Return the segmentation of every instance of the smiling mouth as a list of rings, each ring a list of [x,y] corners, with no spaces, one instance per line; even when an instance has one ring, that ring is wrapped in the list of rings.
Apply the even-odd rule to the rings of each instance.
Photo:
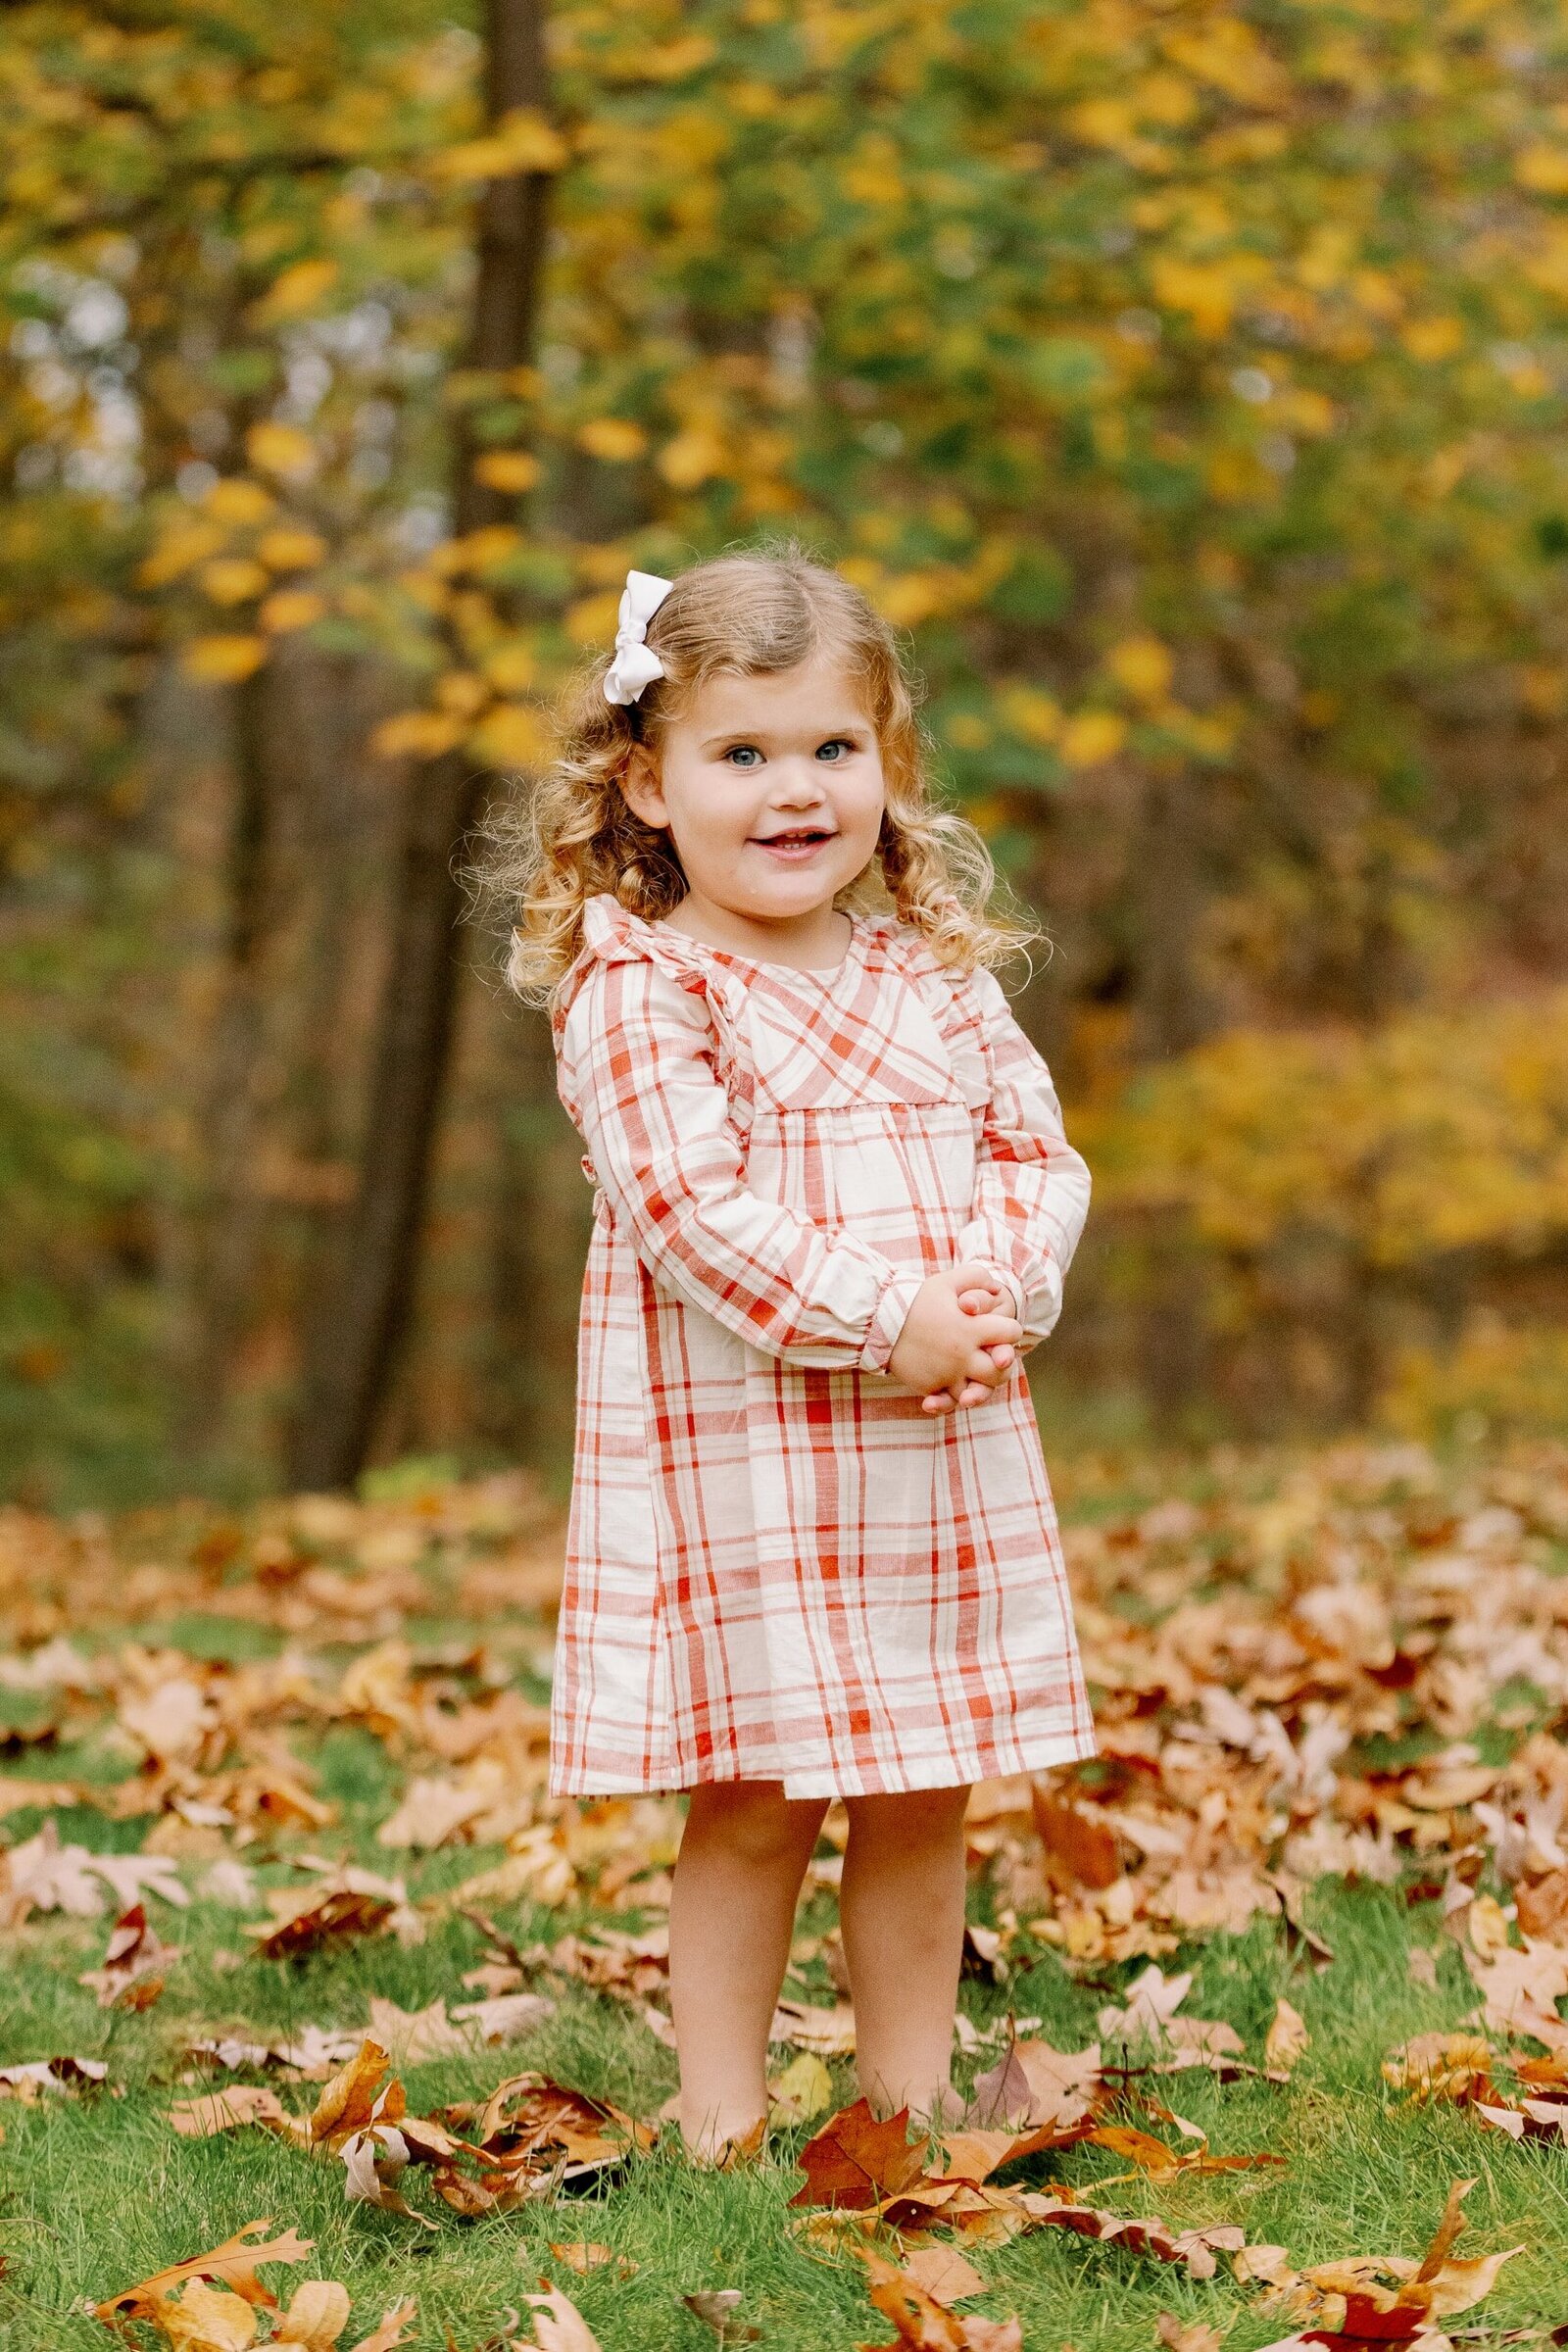
[[[803,827],[765,837],[752,837],[759,845],[771,848],[800,848],[815,845],[837,837],[829,828]]]

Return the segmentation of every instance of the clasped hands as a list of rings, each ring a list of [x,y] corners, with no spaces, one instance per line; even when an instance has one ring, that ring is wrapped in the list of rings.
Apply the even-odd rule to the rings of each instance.
[[[966,1262],[929,1277],[917,1292],[888,1361],[888,1372],[906,1388],[922,1392],[922,1410],[934,1416],[983,1402],[1010,1374],[1023,1325],[997,1304],[1005,1296],[991,1266]]]

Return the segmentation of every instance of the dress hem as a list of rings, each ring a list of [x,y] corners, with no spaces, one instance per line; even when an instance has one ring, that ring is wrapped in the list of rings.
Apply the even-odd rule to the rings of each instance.
[[[786,1800],[834,1799],[873,1794],[914,1793],[929,1789],[978,1785],[982,1782],[1044,1771],[1071,1762],[1093,1760],[1100,1752],[1093,1734],[1065,1733],[1027,1743],[1007,1760],[1000,1756],[973,1759],[973,1770],[956,1769],[951,1754],[912,1764],[896,1782],[865,1786],[868,1777],[829,1772],[783,1775],[748,1772],[701,1772],[686,1778],[571,1774],[550,1777],[547,1793],[552,1797],[592,1799],[633,1795],[675,1795],[701,1785],[720,1785],[728,1782],[781,1780]]]

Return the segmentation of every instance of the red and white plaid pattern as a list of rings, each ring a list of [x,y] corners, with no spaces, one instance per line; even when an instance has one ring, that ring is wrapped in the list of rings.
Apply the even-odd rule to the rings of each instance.
[[[599,894],[585,907],[585,943],[554,1015],[561,1095],[588,1149],[583,1164],[597,1191],[579,1337],[576,1457],[554,1694],[551,1788],[562,1795],[669,1789],[724,1779],[780,1780],[792,1798],[953,1786],[1094,1754],[1094,1740],[1039,1433],[1022,1365],[982,1406],[935,1418],[884,1369],[914,1294],[931,1271],[975,1258],[1005,1277],[1032,1343],[1052,1328],[1090,1197],[1087,1167],[1065,1140],[1051,1077],[989,973],[952,974],[894,917],[858,917],[846,961],[833,973],[796,972],[693,942]]]

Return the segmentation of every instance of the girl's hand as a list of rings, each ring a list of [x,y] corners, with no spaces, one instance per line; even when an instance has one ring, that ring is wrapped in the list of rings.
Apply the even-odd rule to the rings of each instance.
[[[997,1311],[989,1304],[968,1311],[959,1303],[963,1295],[983,1293],[987,1301],[997,1298],[994,1272],[984,1265],[964,1264],[927,1278],[916,1295],[887,1364],[891,1375],[906,1387],[921,1392],[926,1411],[954,1410],[959,1400],[974,1401],[1000,1384],[1010,1367],[1022,1325],[1007,1311]]]
[[[966,1381],[956,1396],[951,1388],[936,1389],[922,1398],[922,1409],[934,1415],[941,1415],[985,1401],[1001,1384],[1000,1380],[989,1384],[975,1378]],[[1007,1297],[1003,1288],[992,1279],[983,1284],[973,1284],[959,1293],[958,1302],[963,1312],[973,1315],[1007,1310],[1001,1303]],[[986,1351],[1002,1375],[1010,1370],[1016,1352],[1011,1346],[1004,1344],[991,1346]]]

